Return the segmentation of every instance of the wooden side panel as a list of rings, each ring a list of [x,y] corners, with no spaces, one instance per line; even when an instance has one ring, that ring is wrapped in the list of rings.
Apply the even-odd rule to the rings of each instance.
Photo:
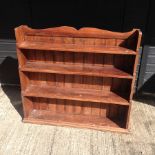
[[[27,97],[22,97],[23,107],[24,113],[24,117],[27,118],[28,118],[28,117],[30,113],[33,109],[33,100],[32,102],[31,98]]]
[[[129,110],[129,107],[125,106],[113,105],[109,105],[109,110],[108,117],[112,119],[113,119],[114,122],[118,123],[119,123],[122,128],[126,128],[127,115]],[[119,122],[117,122],[117,119],[115,118],[119,118]]]
[[[115,55],[113,61],[114,66],[126,72],[131,74],[132,75],[133,75],[133,71],[135,59],[135,56],[130,56],[132,55],[128,56],[130,55],[125,56],[127,55]]]
[[[23,73],[24,72],[19,71],[20,80],[21,84],[21,90],[24,91],[25,91],[29,83],[29,78],[28,80],[27,74]]]
[[[129,100],[131,88],[132,80],[120,79],[114,78],[113,77],[112,82],[111,90],[123,97],[127,99],[128,100]]]

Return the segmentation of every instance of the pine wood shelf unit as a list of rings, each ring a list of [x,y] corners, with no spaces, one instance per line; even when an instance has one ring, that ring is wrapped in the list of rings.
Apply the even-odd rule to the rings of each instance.
[[[142,35],[139,29],[134,29],[129,32],[121,33],[108,31],[95,28],[82,28],[78,30],[72,27],[65,26],[45,29],[32,29],[26,26],[20,26],[15,29],[16,39],[17,53],[19,64],[19,70],[21,85],[21,91],[24,114],[23,122],[46,124],[77,127],[86,128],[90,128],[100,130],[106,130],[122,132],[128,132],[130,114],[133,91],[136,73],[136,69],[138,58],[138,52]]]

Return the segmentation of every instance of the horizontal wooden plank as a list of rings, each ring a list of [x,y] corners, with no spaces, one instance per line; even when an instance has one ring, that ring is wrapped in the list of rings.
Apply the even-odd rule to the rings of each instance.
[[[56,44],[37,42],[33,42],[23,41],[25,42],[18,43],[16,44],[18,48],[22,49],[45,50],[57,51],[74,52],[84,52],[88,53],[92,52],[95,53],[99,53],[116,54],[123,54],[132,55],[136,55],[136,52],[132,50],[126,48],[120,47],[113,47],[97,46],[92,46],[71,44]]]
[[[101,103],[114,104],[125,105],[129,105],[129,102],[124,98],[113,92],[109,92],[105,94],[103,94],[103,92],[99,90],[93,90],[74,88],[68,88],[62,87],[64,88],[53,86],[42,85],[40,86],[30,85],[26,90],[21,93],[25,96],[34,97],[57,98],[62,99],[65,99],[81,101],[97,102]]]
[[[45,110],[37,110],[33,109],[29,114],[28,118],[24,118],[24,120],[22,121],[29,123],[53,125],[77,127],[83,128],[87,128],[101,130],[106,130],[122,132],[128,132],[128,130],[120,127],[121,123],[121,121],[115,120],[115,122],[112,120],[106,117],[91,116],[85,115],[80,115],[80,118],[79,115],[75,115],[69,114],[70,115],[58,113],[52,113],[51,111]]]
[[[53,73],[65,74],[80,75],[96,76],[103,77],[112,77],[121,78],[132,79],[133,77],[133,76],[121,70],[111,66],[106,66],[96,65],[92,66],[88,65],[72,64],[56,63],[52,63],[34,62],[28,62],[26,65],[19,69],[22,71],[35,72]]]

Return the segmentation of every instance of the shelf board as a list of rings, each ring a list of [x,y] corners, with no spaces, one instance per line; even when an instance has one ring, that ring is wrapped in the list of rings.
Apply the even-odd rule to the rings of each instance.
[[[105,66],[93,65],[95,66],[90,65],[72,64],[57,63],[53,63],[35,62],[27,62],[26,65],[19,69],[22,71],[33,72],[50,73],[66,74],[79,75],[95,76],[104,77],[109,77],[120,78],[131,79],[134,77],[128,73],[125,72],[112,66]]]
[[[51,111],[47,110],[39,110],[33,109],[29,114],[28,118],[24,118],[23,122],[32,123],[42,124],[53,125],[57,125],[74,127],[85,128],[101,130],[106,130],[122,132],[128,132],[128,130],[124,128],[121,128],[121,122],[117,121],[114,121],[108,118],[95,116],[83,115],[62,114],[60,113],[52,113]]]
[[[75,88],[69,88],[52,86],[44,85],[39,86],[31,85],[26,89],[26,90],[22,92],[22,95],[32,97],[36,97],[53,98],[64,99],[82,101],[95,102],[111,104],[128,105],[129,105],[129,102],[124,98],[113,92],[106,92],[104,95],[103,92],[100,90],[83,89]]]
[[[72,44],[56,44],[41,42],[33,42],[23,41],[25,42],[18,43],[16,44],[18,48],[22,49],[26,49],[41,50],[57,51],[74,52],[78,52],[95,53],[99,53],[116,54],[132,55],[136,55],[136,51],[131,50],[123,47],[112,47],[98,46],[97,45],[95,46],[82,45]]]

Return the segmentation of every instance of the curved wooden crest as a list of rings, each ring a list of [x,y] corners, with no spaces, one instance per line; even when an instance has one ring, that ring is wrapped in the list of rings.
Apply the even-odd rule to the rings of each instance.
[[[21,25],[15,29],[16,33],[18,30],[21,32],[25,35],[29,35],[29,36],[33,35],[38,36],[57,36],[76,37],[93,38],[112,38],[125,39],[134,33],[134,32],[139,31],[138,29],[134,29],[131,31],[123,33],[119,32],[114,32],[97,28],[86,27],[78,29],[74,28],[75,27],[63,26],[51,28],[41,29],[33,29],[25,25]]]

